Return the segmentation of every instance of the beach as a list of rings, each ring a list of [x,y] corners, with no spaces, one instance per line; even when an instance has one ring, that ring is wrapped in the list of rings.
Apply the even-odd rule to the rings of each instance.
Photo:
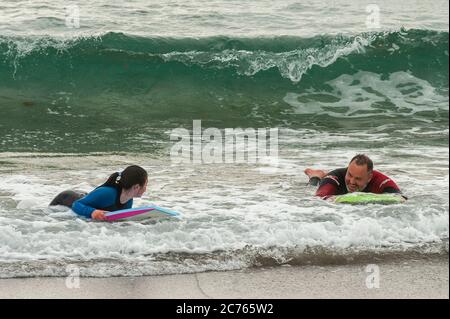
[[[48,298],[63,299],[67,298],[106,299],[126,298],[135,299],[251,299],[294,299],[327,298],[338,299],[342,298],[393,299],[402,298],[449,299],[449,266],[448,259],[440,258],[432,258],[424,260],[402,260],[395,262],[383,262],[378,264],[380,277],[378,287],[367,288],[366,279],[371,273],[365,271],[368,265],[295,266],[220,272],[212,272],[189,274],[135,277],[81,278],[79,288],[66,288],[66,278],[17,278],[0,280],[0,298]]]

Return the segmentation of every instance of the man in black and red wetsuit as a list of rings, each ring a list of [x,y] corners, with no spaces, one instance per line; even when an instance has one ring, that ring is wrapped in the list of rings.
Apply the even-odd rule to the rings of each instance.
[[[305,173],[310,179],[310,184],[315,185],[320,184],[315,195],[326,199],[332,196],[355,192],[364,192],[380,194],[381,193],[396,193],[401,194],[401,191],[394,181],[385,175],[377,171],[373,170],[373,162],[369,157],[363,154],[357,154],[350,162],[347,168],[342,168],[334,170],[328,173],[322,170],[305,169]]]

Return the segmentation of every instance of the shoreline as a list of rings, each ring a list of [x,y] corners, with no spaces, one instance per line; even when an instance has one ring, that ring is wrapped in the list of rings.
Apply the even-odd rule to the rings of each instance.
[[[66,282],[71,286],[76,286],[78,282],[61,277],[21,278],[0,279],[0,299],[68,299],[79,298],[94,299],[101,298],[116,299],[120,298],[131,299],[240,299],[287,299],[332,298],[343,299],[352,298],[375,299],[383,298],[396,299],[402,298],[449,299],[449,267],[448,258],[434,258],[421,260],[415,259],[385,262],[379,262],[373,266],[357,264],[349,265],[313,266],[285,266],[270,268],[257,268],[232,271],[135,277],[79,278],[79,288],[68,288]]]

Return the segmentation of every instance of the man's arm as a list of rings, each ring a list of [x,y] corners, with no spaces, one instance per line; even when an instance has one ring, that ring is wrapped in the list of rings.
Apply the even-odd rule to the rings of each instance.
[[[336,195],[337,191],[337,186],[331,183],[328,183],[321,185],[316,192],[315,196],[321,197],[324,199],[326,199],[332,196]]]
[[[380,183],[379,188],[379,192],[382,193],[396,193],[401,194],[401,191],[397,184],[391,179],[388,177],[387,177]]]

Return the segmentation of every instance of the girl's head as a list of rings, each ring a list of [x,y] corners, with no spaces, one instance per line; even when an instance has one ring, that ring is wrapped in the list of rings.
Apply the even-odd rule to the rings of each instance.
[[[111,175],[108,179],[102,186],[110,186],[114,187],[119,188],[131,194],[132,197],[141,197],[145,193],[147,185],[148,177],[146,170],[139,166],[133,165],[128,167],[121,172],[117,172]]]

